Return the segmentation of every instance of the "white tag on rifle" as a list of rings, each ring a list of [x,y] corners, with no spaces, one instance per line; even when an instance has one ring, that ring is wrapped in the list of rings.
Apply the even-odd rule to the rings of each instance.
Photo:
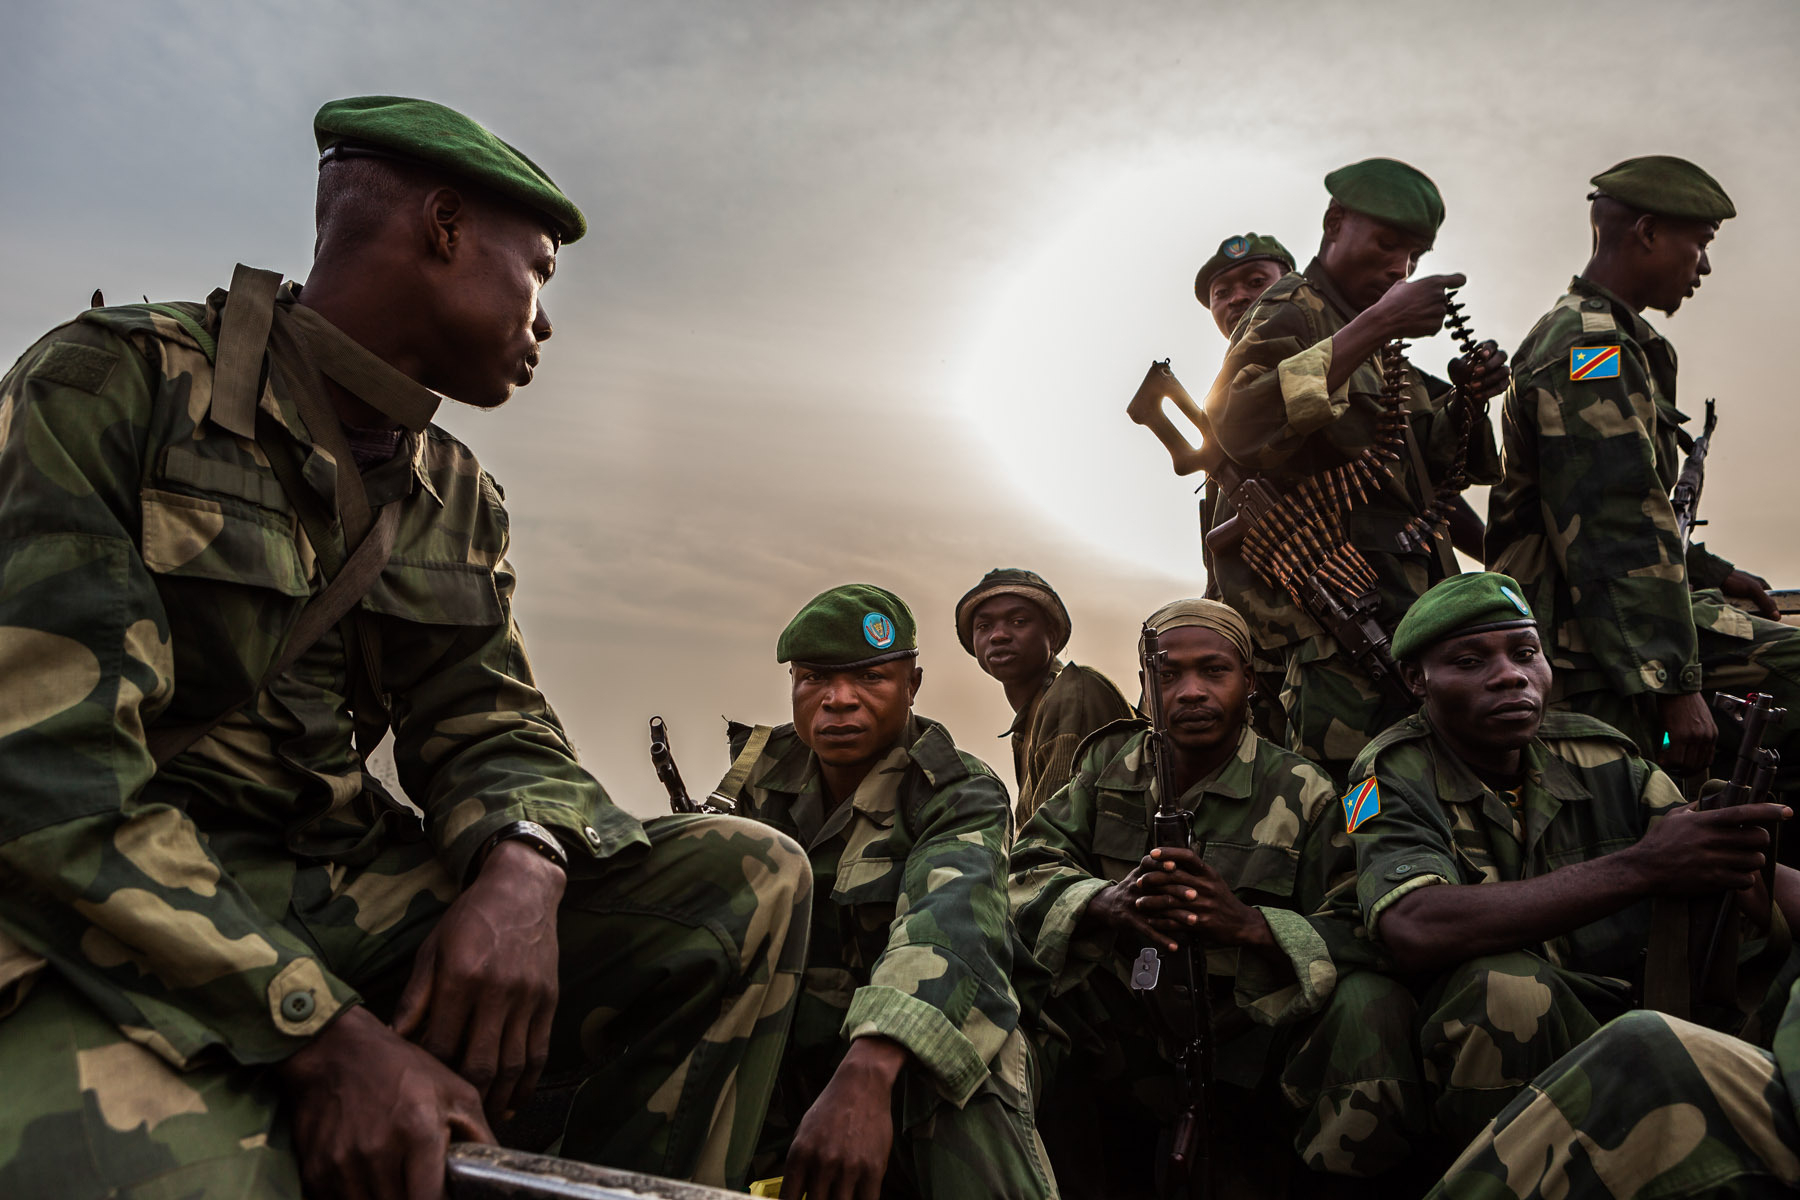
[[[1134,990],[1152,990],[1156,987],[1160,974],[1161,962],[1156,950],[1152,947],[1145,947],[1134,962],[1131,978],[1131,985]]]

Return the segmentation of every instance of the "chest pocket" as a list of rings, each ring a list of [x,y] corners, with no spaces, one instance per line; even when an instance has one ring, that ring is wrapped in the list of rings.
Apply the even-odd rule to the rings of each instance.
[[[886,906],[891,909],[896,903],[903,887],[905,860],[881,856],[869,856],[841,863],[831,895],[833,902],[843,907]]]
[[[1204,858],[1233,890],[1239,894],[1250,892],[1266,895],[1281,900],[1290,899],[1294,892],[1298,858],[1281,847],[1254,843],[1231,843],[1214,840],[1206,846]]]
[[[1149,849],[1149,836],[1146,826],[1146,811],[1148,797],[1146,792],[1118,792],[1103,790],[1098,795],[1099,810],[1096,815],[1093,844],[1095,855],[1101,859],[1108,878],[1115,880],[1123,878],[1139,862]]]
[[[426,624],[465,626],[498,626],[504,618],[492,570],[476,564],[425,560],[395,555],[361,602],[370,611]]]
[[[147,487],[141,495],[142,522],[141,547],[144,563],[154,574],[175,579],[198,579],[270,589],[290,598],[310,595],[309,570],[294,536],[291,517],[224,493],[204,497]]]

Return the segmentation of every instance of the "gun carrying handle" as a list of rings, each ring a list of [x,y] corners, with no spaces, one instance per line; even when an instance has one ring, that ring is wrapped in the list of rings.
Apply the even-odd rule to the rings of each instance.
[[[1223,457],[1207,436],[1211,428],[1204,412],[1170,370],[1168,360],[1160,360],[1152,364],[1139,388],[1127,406],[1127,414],[1133,421],[1150,429],[1170,453],[1175,473],[1182,476],[1212,469]],[[1164,399],[1171,400],[1201,434],[1202,444],[1196,448],[1178,430],[1163,404]]]

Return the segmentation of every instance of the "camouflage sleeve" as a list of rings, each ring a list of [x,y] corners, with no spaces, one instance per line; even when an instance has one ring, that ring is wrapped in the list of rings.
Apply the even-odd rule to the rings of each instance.
[[[1719,588],[1726,578],[1737,569],[1734,563],[1710,552],[1703,543],[1690,543],[1685,560],[1688,582],[1692,589]]]
[[[502,621],[493,627],[412,627],[406,631],[412,641],[385,654],[384,671],[397,656],[428,662],[395,691],[395,760],[403,787],[422,807],[430,834],[453,879],[465,882],[474,856],[497,829],[519,821],[534,821],[552,830],[570,854],[573,874],[597,874],[617,855],[643,853],[650,844],[639,822],[614,804],[597,781],[581,765],[554,711],[536,686],[511,606],[516,576],[503,557],[493,570]]]
[[[75,323],[51,334],[25,354],[0,385],[0,676],[8,680],[0,729],[0,923],[16,941],[44,958],[126,1035],[180,1067],[213,1047],[246,1064],[277,1062],[301,1047],[356,995],[301,940],[264,916],[219,862],[183,811],[140,798],[155,769],[145,743],[145,727],[167,704],[175,683],[166,612],[136,541],[153,414],[162,406],[185,406],[208,374],[197,350],[190,364],[159,357],[90,324]]]
[[[1623,342],[1617,378],[1574,381],[1566,378],[1568,354],[1553,355],[1545,368],[1515,383],[1526,406],[1536,412],[1538,477],[1547,542],[1564,576],[1573,605],[1580,649],[1590,654],[1618,693],[1671,695],[1699,690],[1701,670],[1685,565],[1672,508],[1656,469],[1654,435],[1657,420],[1646,363],[1635,345]],[[1587,334],[1589,340],[1602,341],[1617,334]]]
[[[1017,810],[1026,818],[1068,781],[1073,772],[1075,753],[1088,735],[1106,725],[1133,715],[1130,706],[1109,680],[1074,664],[1064,669],[1072,686],[1051,688],[1035,721],[1028,776],[1030,786],[1021,786]]]
[[[905,1047],[951,1102],[961,1107],[988,1075],[988,1065],[1019,1021],[1018,1002],[1010,984],[1012,953],[1005,889],[1007,849],[1012,834],[1010,806],[1004,786],[983,766],[975,762],[966,777],[941,789],[920,811],[915,841],[904,866],[900,893],[886,948],[872,966],[869,983],[854,992],[842,1029],[846,1039],[875,1035],[891,1038]]]
[[[1308,435],[1335,422],[1349,407],[1349,383],[1331,392],[1325,386],[1332,359],[1332,341],[1320,319],[1324,301],[1304,287],[1288,296],[1263,298],[1251,312],[1231,346],[1205,404],[1207,417],[1222,448],[1233,460],[1250,468],[1267,469],[1279,466],[1297,450]]]
[[[1097,812],[1094,781],[1119,744],[1114,740],[1107,749],[1091,748],[1083,755],[1068,783],[1033,813],[1012,850],[1009,901],[1014,920],[1025,946],[1053,977],[1053,991],[1059,994],[1079,984],[1097,964],[1111,957],[1116,941],[1112,929],[1082,924],[1090,900],[1112,882],[1102,872],[1093,848]]]
[[[1368,938],[1379,940],[1379,916],[1404,894],[1425,886],[1460,882],[1451,830],[1426,782],[1432,769],[1428,758],[1419,750],[1403,745],[1376,759],[1373,794],[1358,803],[1358,823],[1350,835],[1356,857],[1356,900]]]

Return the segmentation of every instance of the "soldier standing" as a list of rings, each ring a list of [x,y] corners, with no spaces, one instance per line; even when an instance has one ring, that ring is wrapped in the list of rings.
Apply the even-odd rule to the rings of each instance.
[[[1040,575],[1020,568],[995,568],[957,602],[955,617],[959,641],[988,674],[1001,682],[1016,719],[1009,730],[1017,785],[1016,819],[1021,826],[1036,808],[1068,780],[1078,744],[1096,729],[1131,715],[1133,710],[1117,687],[1099,671],[1058,658],[1072,634],[1069,615],[1059,596]]]
[[[733,765],[716,792],[739,802],[741,811],[805,845],[814,879],[813,923],[801,994],[758,1166],[783,1173],[782,1197],[1042,1198],[1057,1192],[1033,1119],[1031,1048],[1022,1029],[1013,976],[1026,980],[1035,964],[1017,949],[1003,901],[1011,816],[1004,788],[983,762],[957,749],[943,726],[912,712],[921,681],[914,616],[900,597],[870,584],[833,587],[807,603],[778,638],[777,661],[790,664],[793,723],[774,728],[732,726]]]
[[[1556,673],[1558,705],[1599,718],[1621,730],[1673,772],[1696,771],[1713,763],[1717,729],[1701,689],[1771,692],[1788,713],[1773,743],[1783,752],[1781,784],[1790,788],[1800,765],[1800,630],[1781,624],[1764,582],[1696,544],[1685,548],[1668,498],[1680,470],[1687,418],[1677,407],[1674,348],[1640,314],[1649,307],[1673,314],[1710,273],[1708,246],[1735,208],[1718,183],[1694,164],[1673,157],[1651,156],[1625,161],[1592,179],[1593,256],[1565,295],[1523,340],[1503,412],[1505,477],[1489,496],[1488,560],[1523,583],[1529,603],[1545,616]],[[1725,595],[1751,600],[1767,620],[1725,602]]]
[[[441,396],[492,409],[530,380],[552,327],[538,299],[562,246],[586,232],[581,211],[528,159],[469,118],[429,101],[366,96],[325,104],[314,120],[320,155],[316,257],[304,289],[248,267],[205,302],[97,308],[45,335],[0,383],[0,654],[12,699],[0,738],[0,1003],[0,1195],[224,1194],[438,1196],[448,1140],[479,1139],[528,1096],[547,1061],[574,1089],[564,1154],[717,1183],[742,1183],[783,1042],[805,938],[810,880],[796,845],[752,821],[703,816],[634,821],[583,768],[531,672],[512,612],[507,523],[498,489],[467,448],[429,421]],[[363,756],[391,726],[399,777],[423,817],[385,792]]]
[[[1431,248],[1444,217],[1444,201],[1430,178],[1392,159],[1370,159],[1333,171],[1324,182],[1331,195],[1319,254],[1304,271],[1287,275],[1267,290],[1235,328],[1232,344],[1205,407],[1219,445],[1234,462],[1283,486],[1346,463],[1376,442],[1386,386],[1376,355],[1387,342],[1437,333],[1448,311],[1446,292],[1465,282],[1456,275],[1409,279],[1420,257]],[[1458,463],[1459,415],[1447,404],[1451,386],[1411,368],[1404,386],[1404,440],[1373,496],[1344,515],[1346,537],[1375,572],[1379,622],[1388,630],[1431,583],[1458,570],[1443,533],[1413,543],[1403,531],[1431,505],[1438,486],[1458,472],[1477,484],[1498,479],[1498,457],[1486,417],[1478,417]],[[1215,556],[1221,596],[1246,616],[1264,654],[1283,658],[1287,743],[1343,781],[1350,762],[1370,738],[1410,710],[1407,702],[1376,687],[1333,636],[1283,592],[1257,575],[1239,554]],[[1505,385],[1504,354],[1484,342],[1477,362],[1459,358],[1448,373],[1479,404]],[[1480,523],[1459,499],[1450,514],[1449,535],[1467,553],[1480,555]],[[1221,524],[1236,512],[1223,496],[1214,515]]]
[[[1269,1161],[1269,1118],[1313,1169],[1355,1175],[1377,1175],[1407,1160],[1410,1135],[1424,1129],[1423,1089],[1412,1047],[1412,1000],[1398,982],[1369,970],[1372,949],[1333,908],[1333,896],[1354,889],[1354,865],[1333,783],[1312,763],[1259,737],[1247,724],[1251,640],[1242,616],[1219,602],[1193,598],[1168,604],[1147,620],[1160,637],[1164,669],[1144,686],[1160,687],[1182,806],[1194,814],[1194,835],[1205,851],[1153,848],[1152,816],[1158,804],[1146,722],[1136,718],[1109,726],[1083,743],[1074,778],[1035,814],[1013,849],[1010,900],[1023,939],[1055,981],[1045,1015],[1073,1038],[1072,1052],[1054,1071],[1047,1103],[1059,1116],[1082,1104],[1081,1139],[1051,1139],[1059,1153],[1079,1158],[1100,1142],[1100,1163],[1074,1168],[1106,1176],[1103,1186],[1138,1195],[1149,1186],[1158,1129],[1175,1115],[1175,1071],[1159,1051],[1141,998],[1130,987],[1132,961],[1144,947],[1190,937],[1203,946],[1212,989],[1220,1096],[1209,1101],[1209,1111],[1255,1142],[1243,1159]]]

